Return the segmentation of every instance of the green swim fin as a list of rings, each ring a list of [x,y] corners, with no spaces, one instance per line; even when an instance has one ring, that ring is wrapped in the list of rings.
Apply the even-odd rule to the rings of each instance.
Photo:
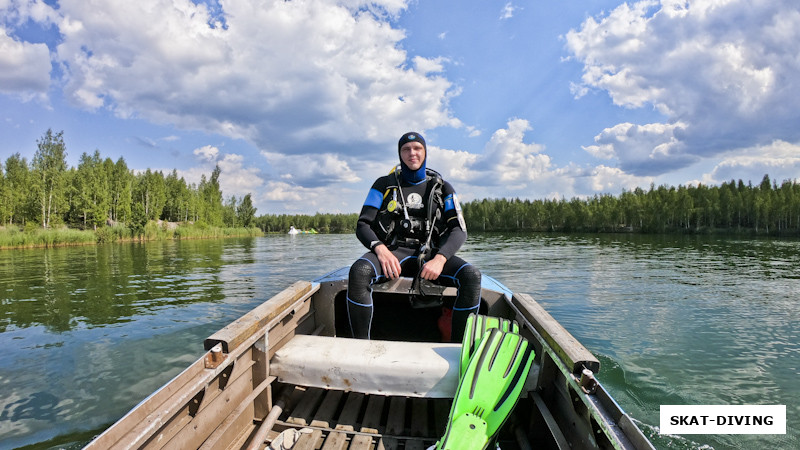
[[[450,419],[443,437],[437,444],[436,450],[471,450],[486,449],[512,411],[522,391],[533,361],[533,347],[519,334],[507,332],[492,328],[480,342],[459,384],[450,413]]]
[[[463,377],[470,359],[474,353],[480,342],[489,329],[496,328],[506,332],[519,333],[519,326],[516,321],[502,318],[471,313],[467,319],[462,345],[460,359],[459,376]]]

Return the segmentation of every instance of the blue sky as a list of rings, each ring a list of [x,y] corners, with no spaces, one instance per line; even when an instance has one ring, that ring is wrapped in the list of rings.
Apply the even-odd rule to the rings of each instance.
[[[397,163],[396,141],[406,130],[422,131],[429,144],[429,164],[453,184],[463,201],[484,198],[571,198],[664,184],[719,183],[732,179],[759,182],[765,173],[779,182],[800,177],[800,9],[795,0],[572,1],[342,0],[230,0],[46,1],[0,0],[0,163],[17,151],[30,160],[45,130],[64,131],[69,163],[76,166],[81,153],[99,150],[103,157],[124,157],[131,169],[176,170],[190,183],[220,164],[225,196],[252,194],[259,213],[358,212],[372,181]]]

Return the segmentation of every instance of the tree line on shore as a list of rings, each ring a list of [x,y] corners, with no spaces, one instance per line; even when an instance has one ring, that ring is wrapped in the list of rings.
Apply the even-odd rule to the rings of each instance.
[[[327,214],[320,213],[313,215],[289,215],[285,214],[277,215],[263,215],[255,218],[254,224],[265,233],[275,233],[286,232],[292,225],[299,230],[314,231],[322,233],[352,233],[355,231],[358,215],[353,213],[351,214]]]
[[[251,195],[224,198],[219,184],[220,168],[216,167],[208,177],[202,176],[199,184],[188,183],[174,171],[166,175],[160,171],[136,172],[128,168],[124,159],[102,158],[97,150],[92,154],[82,153],[77,167],[67,167],[63,133],[49,130],[37,142],[37,150],[30,163],[18,153],[0,162],[0,226],[29,229],[65,226],[73,229],[96,230],[124,228],[131,237],[143,235],[151,222],[193,223],[198,228],[257,228],[266,233],[286,232],[291,227],[325,233],[349,233],[355,230],[358,214],[264,215],[256,217]],[[464,217],[469,231],[602,232],[680,233],[715,232],[736,232],[783,235],[800,234],[800,184],[793,180],[785,180],[779,185],[766,175],[758,185],[732,180],[718,186],[698,185],[672,187],[651,185],[649,190],[638,188],[618,195],[600,194],[587,198],[526,200],[514,199],[481,199],[463,204]]]
[[[800,235],[800,184],[793,180],[785,180],[779,185],[765,175],[758,185],[732,180],[718,186],[696,185],[672,187],[651,185],[649,190],[637,188],[617,196],[605,194],[583,199],[578,198],[554,200],[487,199],[470,201],[462,206],[469,231],[530,231],[597,232],[684,233],[709,233],[713,232],[779,235]]]
[[[539,232],[626,232],[649,233],[739,233],[775,235],[800,235],[800,184],[793,180],[785,180],[779,185],[765,174],[760,184],[754,186],[751,181],[733,180],[714,187],[702,184],[676,187],[651,185],[649,190],[638,188],[617,195],[605,194],[585,198],[524,200],[516,199],[483,199],[467,202],[461,205],[468,231]],[[321,232],[354,232],[358,214],[325,215],[311,216],[272,215],[258,217],[254,223],[265,232],[286,231],[290,225],[304,229],[315,229]]]
[[[48,229],[65,225],[70,228],[97,230],[101,227],[121,225],[128,229],[131,236],[141,235],[150,221],[193,223],[199,227],[238,228],[254,227],[255,212],[250,193],[238,199],[234,196],[224,199],[219,183],[220,169],[217,165],[210,176],[202,175],[200,184],[188,183],[174,171],[166,175],[160,171],[133,172],[121,156],[116,162],[102,157],[97,149],[93,154],[82,153],[77,167],[68,167],[63,132],[55,133],[49,130],[37,141],[37,149],[30,163],[17,152],[0,164],[0,225],[26,229],[41,228]]]

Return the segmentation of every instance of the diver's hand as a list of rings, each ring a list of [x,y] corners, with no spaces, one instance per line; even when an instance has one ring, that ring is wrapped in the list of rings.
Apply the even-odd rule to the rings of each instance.
[[[424,264],[422,270],[420,274],[421,278],[432,281],[437,279],[440,275],[443,269],[446,259],[443,255],[438,254]]]
[[[386,245],[382,244],[378,244],[374,249],[374,251],[377,256],[381,266],[384,276],[390,279],[394,279],[400,277],[401,268],[400,263],[396,256],[390,251]]]

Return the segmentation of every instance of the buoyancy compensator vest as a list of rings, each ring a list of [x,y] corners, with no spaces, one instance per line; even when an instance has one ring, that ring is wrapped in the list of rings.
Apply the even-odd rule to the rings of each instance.
[[[399,165],[393,170],[394,178],[393,182],[388,183],[384,192],[382,205],[378,213],[373,229],[381,240],[389,246],[402,246],[419,248],[423,250],[428,250],[435,245],[432,239],[444,233],[445,229],[441,219],[444,208],[444,202],[442,190],[444,183],[440,174],[432,169],[426,169],[426,176],[425,183],[402,186],[400,173],[402,169]]]

